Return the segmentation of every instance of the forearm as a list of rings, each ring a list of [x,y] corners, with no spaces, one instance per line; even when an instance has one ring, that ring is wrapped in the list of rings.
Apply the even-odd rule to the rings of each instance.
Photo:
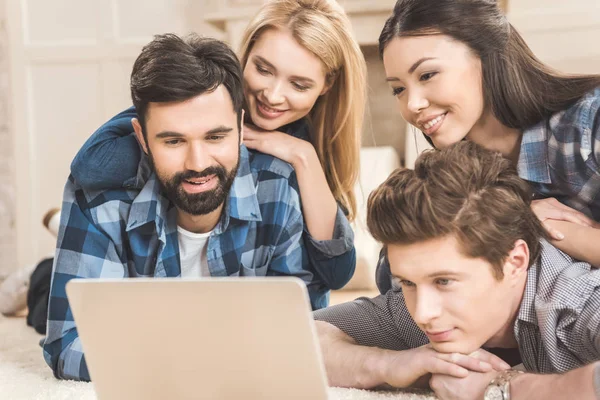
[[[511,400],[546,400],[575,398],[579,400],[595,400],[600,399],[597,394],[599,389],[595,387],[594,380],[594,375],[599,373],[598,369],[599,363],[595,363],[560,375],[545,375],[525,374],[514,378],[510,384]]]
[[[337,208],[337,204],[327,182],[326,177],[316,153],[313,147],[309,145],[305,151],[300,152],[292,164],[296,172],[301,197],[304,219],[307,228],[312,237],[316,240],[331,240],[333,237]]]
[[[315,321],[322,351],[329,382],[331,386],[360,388],[365,389],[376,387],[385,384],[384,371],[390,353],[398,353],[393,351],[359,345],[350,337],[333,325],[322,321]]]
[[[547,220],[546,223],[551,227],[561,232],[564,236],[564,240],[553,240],[552,244],[575,259],[587,262],[596,267],[600,267],[600,248],[597,243],[600,243],[600,229],[580,225],[567,221]]]

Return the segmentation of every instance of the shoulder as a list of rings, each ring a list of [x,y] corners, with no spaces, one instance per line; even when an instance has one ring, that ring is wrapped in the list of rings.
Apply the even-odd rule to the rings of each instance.
[[[270,155],[269,155],[252,150],[247,150],[250,171],[260,177],[259,181],[269,179],[279,179],[289,181],[291,180],[296,181],[295,169],[288,163]]]
[[[556,113],[549,118],[549,126],[555,134],[569,134],[569,132],[577,133],[581,134],[588,130],[597,120],[600,109],[600,87],[589,92],[568,108],[560,112]]]
[[[575,309],[581,309],[595,292],[600,293],[600,269],[594,268],[588,263],[576,260],[558,249],[545,240],[542,240],[542,252],[540,258],[536,264],[537,273],[535,293],[536,307],[541,306],[547,309],[551,308],[558,312]]]
[[[84,188],[78,184],[71,175],[65,187],[63,199],[63,209],[67,209],[72,216],[77,215],[81,218],[85,218],[91,223],[98,225],[108,222],[114,222],[121,219],[125,219],[134,200],[139,193],[139,190],[112,189],[108,190],[91,190]],[[76,224],[76,220],[71,221]]]

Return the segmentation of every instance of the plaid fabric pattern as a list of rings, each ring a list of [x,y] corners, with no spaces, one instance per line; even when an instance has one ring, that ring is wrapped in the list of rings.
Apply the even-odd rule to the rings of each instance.
[[[542,240],[542,253],[540,259],[529,268],[525,292],[514,328],[515,335],[524,366],[528,371],[544,373],[560,373],[600,360],[600,269],[591,268],[589,264],[576,261],[547,242]],[[354,339],[359,345],[372,346],[393,350],[406,350],[426,345],[429,341],[410,316],[401,289],[394,286],[390,291],[373,299],[363,298],[314,312],[315,319],[325,321],[336,326]]]
[[[58,378],[82,380],[90,380],[77,331],[65,292],[65,285],[72,278],[87,278],[180,277],[180,268],[176,216],[176,208],[160,193],[158,179],[152,173],[141,190],[85,191],[71,177],[65,187],[60,227],[50,294],[47,335],[43,344],[44,358]],[[328,288],[309,264],[302,238],[304,226],[295,174],[290,165],[270,156],[250,152],[241,145],[239,169],[221,219],[209,239],[207,254],[210,276],[296,276],[306,282],[313,308],[325,307],[328,302]]]
[[[589,93],[568,109],[554,115],[550,118],[523,132],[521,147],[518,164],[519,177],[529,181],[538,198],[554,197],[561,202],[584,213],[595,220],[600,222],[600,87]]]

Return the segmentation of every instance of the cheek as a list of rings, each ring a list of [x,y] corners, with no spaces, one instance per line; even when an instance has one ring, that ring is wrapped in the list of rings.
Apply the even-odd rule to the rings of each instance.
[[[295,93],[291,92],[287,97],[289,103],[293,110],[304,115],[308,114],[315,104],[319,96],[320,91],[314,90],[309,93],[303,92],[305,93],[297,92]]]
[[[156,148],[151,149],[155,167],[158,172],[163,175],[171,175],[182,170],[184,162],[186,156],[186,152],[183,146],[179,148],[168,148],[161,146]]]
[[[229,171],[237,164],[239,156],[239,145],[236,136],[235,141],[232,140],[217,147],[213,151],[213,157],[215,161]]]

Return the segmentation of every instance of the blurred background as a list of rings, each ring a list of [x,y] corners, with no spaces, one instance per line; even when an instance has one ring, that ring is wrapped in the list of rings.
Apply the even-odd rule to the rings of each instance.
[[[100,124],[130,105],[129,88],[130,69],[142,46],[152,39],[153,34],[169,32],[183,34],[193,31],[225,40],[237,49],[247,23],[263,0],[0,0],[0,279],[21,266],[37,262],[41,258],[53,253],[55,240],[40,224],[47,210],[61,205],[62,192],[73,156],[83,143]],[[502,2],[510,20],[542,60],[559,69],[572,72],[600,72],[600,2],[596,0],[509,0]],[[418,153],[427,147],[419,135],[407,128],[398,113],[395,102],[386,83],[376,44],[380,31],[394,4],[395,0],[339,0],[351,18],[356,37],[363,49],[369,68],[369,110],[363,133],[363,146],[391,146],[399,161],[410,167]]]

